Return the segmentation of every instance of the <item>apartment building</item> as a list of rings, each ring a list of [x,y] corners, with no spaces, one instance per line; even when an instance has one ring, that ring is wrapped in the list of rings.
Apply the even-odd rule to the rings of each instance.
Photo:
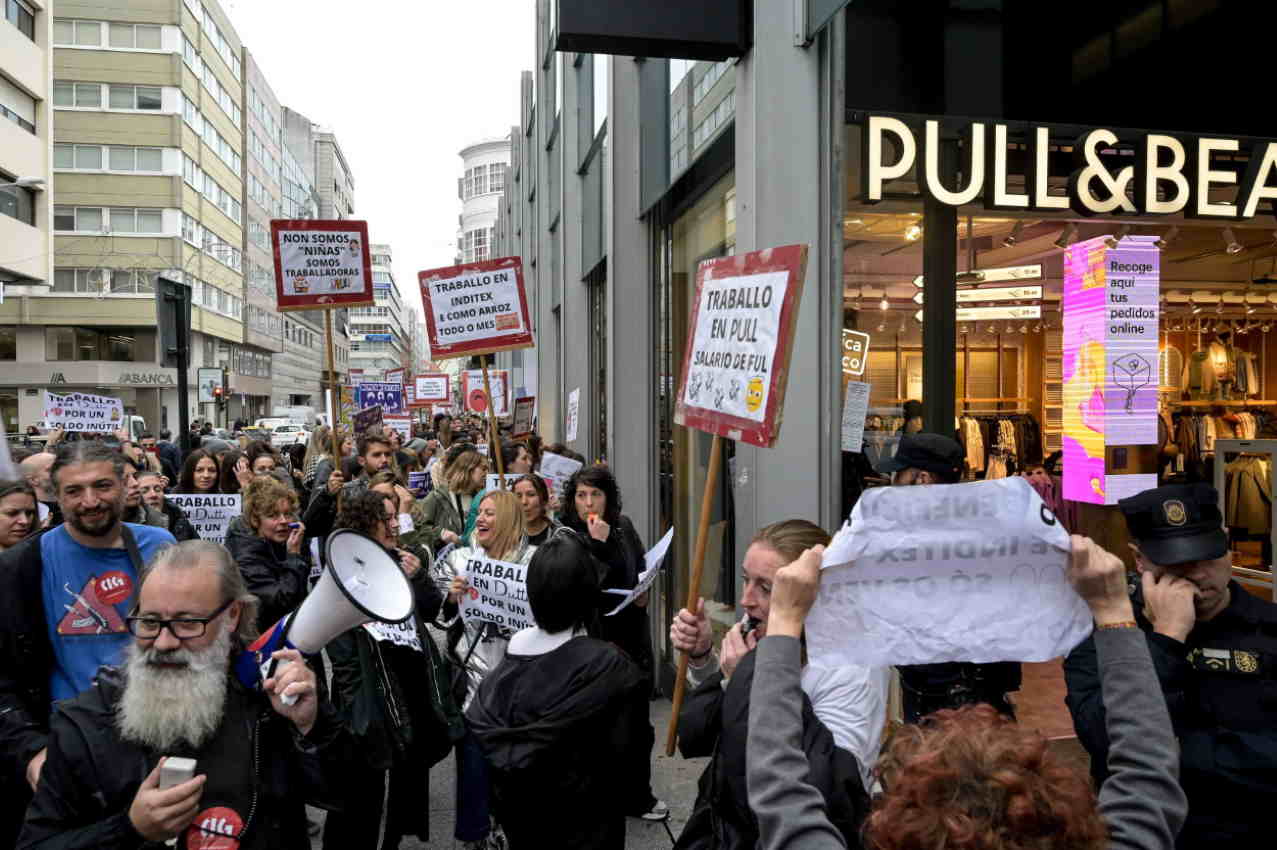
[[[51,72],[51,23],[47,1],[0,0],[0,99],[0,295],[0,369],[18,359],[16,318],[21,315],[22,299],[29,294],[46,291],[53,276],[49,197],[52,121],[48,103]],[[6,431],[17,431],[19,424],[19,393],[17,387],[0,379],[0,418]]]
[[[364,380],[376,380],[388,369],[411,366],[411,338],[407,332],[406,309],[392,271],[393,257],[390,245],[372,244],[370,248],[375,302],[373,306],[353,308],[349,311],[351,340],[350,368],[363,370]]]
[[[458,219],[456,262],[460,264],[489,259],[492,255],[499,204],[511,155],[511,137],[482,140],[459,151],[463,162],[463,176],[458,179],[458,197],[463,203],[463,209]]]

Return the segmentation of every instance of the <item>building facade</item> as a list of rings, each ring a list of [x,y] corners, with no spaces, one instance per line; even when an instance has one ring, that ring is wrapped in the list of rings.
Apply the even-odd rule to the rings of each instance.
[[[30,221],[21,252],[10,260],[9,215],[0,219],[0,277],[12,278],[0,310],[0,358],[11,348],[16,367],[0,379],[0,412],[7,428],[35,423],[43,410],[43,390],[80,390],[121,397],[127,412],[142,416],[154,431],[178,425],[176,370],[161,366],[156,337],[155,280],[161,274],[186,282],[192,290],[191,387],[199,367],[223,368],[229,390],[224,408],[190,398],[189,416],[224,423],[267,415],[275,404],[319,402],[323,340],[315,316],[282,319],[273,309],[273,268],[268,237],[271,217],[315,217],[319,212],[313,140],[300,151],[290,149],[281,105],[217,2],[192,0],[163,4],[126,0],[95,4],[61,3],[53,13],[28,0],[5,0],[12,18],[0,30],[0,115],[15,116],[0,125],[0,185],[13,167],[37,175],[42,156],[51,175],[50,194],[20,192],[11,206]],[[53,251],[40,250],[40,222],[44,220]],[[344,321],[338,321],[339,359],[345,361]],[[50,70],[34,72],[42,48]],[[37,144],[14,137],[8,127],[32,137]]]
[[[1276,312],[1258,274],[1272,261],[1271,217],[1263,203],[1245,207],[1247,164],[1273,135],[1225,73],[1261,73],[1263,26],[1229,30],[1239,2],[1085,3],[1067,26],[1044,28],[1028,4],[938,4],[924,8],[882,1],[707,4],[687,32],[726,34],[723,39],[676,42],[659,35],[668,25],[601,38],[552,0],[536,0],[536,69],[522,78],[522,107],[497,226],[496,254],[522,256],[537,340],[538,400],[539,430],[547,442],[567,439],[567,399],[576,390],[582,402],[573,449],[612,466],[637,531],[649,543],[675,525],[674,563],[654,609],[654,623],[666,622],[687,596],[687,575],[712,438],[673,422],[699,264],[706,259],[799,243],[809,247],[779,439],[771,449],[725,440],[724,470],[713,498],[703,594],[719,631],[736,621],[740,560],[758,527],[799,516],[834,531],[865,484],[863,453],[842,450],[840,427],[846,381],[869,382],[871,411],[888,436],[904,399],[921,399],[927,430],[951,431],[957,417],[1035,421],[1043,444],[1018,447],[1017,464],[1040,463],[1069,433],[1061,337],[1064,260],[1073,242],[1155,235],[1162,253],[1159,334],[1164,390],[1178,391],[1180,363],[1221,333],[1261,364],[1262,388],[1232,405],[1264,405],[1277,391]],[[1225,151],[1191,146],[1215,184],[1176,199],[1174,180],[1088,208],[1074,181],[1078,139],[1099,127],[1113,128],[1116,142],[1094,135],[1090,153],[1119,184],[1149,132],[1179,139],[1223,135]],[[1041,292],[1007,304],[971,285],[983,270],[1040,265]],[[896,170],[891,154],[871,160],[887,116],[906,126],[880,149],[898,154],[911,139],[917,159]],[[844,330],[869,335],[868,354],[854,370],[844,366]],[[637,28],[667,5],[600,18],[597,0],[592,17]],[[974,115],[999,181],[974,151]],[[1183,401],[1172,391],[1167,408],[1186,414],[1211,401]],[[663,630],[652,629],[662,657],[672,661]],[[516,353],[499,355],[497,364],[516,369]],[[1215,93],[1186,103],[1187,90]]]
[[[499,201],[503,192],[505,177],[511,154],[511,141],[508,137],[482,141],[468,146],[460,151],[463,164],[463,176],[458,179],[458,197],[464,204],[458,220],[456,263],[461,264],[494,258],[493,246]]]
[[[0,283],[6,300],[11,301],[46,290],[54,275],[51,227],[52,146],[53,126],[50,98],[52,59],[52,21],[48,2],[37,3],[26,0],[6,0],[0,22]],[[20,390],[0,380],[0,421],[8,432],[18,431]],[[0,363],[18,360],[18,328],[0,306]]]
[[[350,367],[362,371],[364,380],[379,380],[387,370],[410,366],[412,361],[409,317],[393,274],[393,255],[389,245],[373,243],[370,247],[375,302],[373,306],[358,307],[349,309],[351,336]]]

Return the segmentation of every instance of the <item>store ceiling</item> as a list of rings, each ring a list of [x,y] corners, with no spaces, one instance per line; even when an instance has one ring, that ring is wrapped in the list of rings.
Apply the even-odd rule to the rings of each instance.
[[[1163,251],[1162,274],[1163,290],[1171,304],[1187,303],[1191,294],[1208,303],[1224,298],[1225,309],[1241,305],[1248,295],[1252,302],[1266,301],[1271,293],[1277,300],[1277,232],[1254,221],[1248,226],[1230,225],[1240,252],[1228,254],[1222,224],[1162,222],[1155,225],[1131,225],[1130,234],[1166,236],[1172,227],[1179,228]],[[855,299],[862,290],[866,299],[881,299],[885,293],[895,308],[908,309],[917,290],[912,279],[922,273],[923,240],[918,232],[923,217],[916,213],[849,214],[844,221],[844,289],[847,299]],[[959,220],[958,270],[968,269],[971,243],[975,249],[975,269],[1041,262],[1044,266],[1045,301],[1058,301],[1062,283],[1062,249],[1055,244],[1069,222],[1062,220],[1024,220],[1012,246],[1002,244],[1012,232],[1018,219],[989,215]],[[1121,225],[1078,221],[1076,241],[1116,233]],[[1274,280],[1273,284],[1252,283],[1267,276]],[[1265,310],[1277,313],[1277,305],[1268,305]],[[968,224],[973,238],[967,240]]]

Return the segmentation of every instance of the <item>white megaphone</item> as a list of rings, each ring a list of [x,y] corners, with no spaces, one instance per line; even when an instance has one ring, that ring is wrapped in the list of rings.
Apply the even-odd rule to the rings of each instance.
[[[271,658],[273,652],[291,647],[306,655],[317,654],[333,637],[369,622],[401,623],[413,615],[414,607],[413,591],[406,577],[393,557],[377,542],[364,534],[348,529],[338,529],[328,536],[325,549],[327,565],[316,585],[298,609],[283,618],[254,642],[236,663],[237,677],[247,686],[254,687],[274,675],[276,664]],[[295,703],[295,697],[280,698],[287,706]]]

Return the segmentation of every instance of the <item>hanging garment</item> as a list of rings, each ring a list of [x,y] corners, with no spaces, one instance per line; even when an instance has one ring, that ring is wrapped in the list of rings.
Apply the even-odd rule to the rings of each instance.
[[[1191,398],[1199,400],[1212,398],[1218,390],[1218,384],[1215,371],[1209,359],[1209,354],[1205,351],[1196,351],[1189,355],[1185,362],[1181,382],[1181,390],[1190,394]]]
[[[1228,464],[1226,471],[1225,522],[1229,527],[1250,534],[1265,534],[1270,531],[1272,512],[1272,499],[1269,462],[1263,458],[1243,455]]]

